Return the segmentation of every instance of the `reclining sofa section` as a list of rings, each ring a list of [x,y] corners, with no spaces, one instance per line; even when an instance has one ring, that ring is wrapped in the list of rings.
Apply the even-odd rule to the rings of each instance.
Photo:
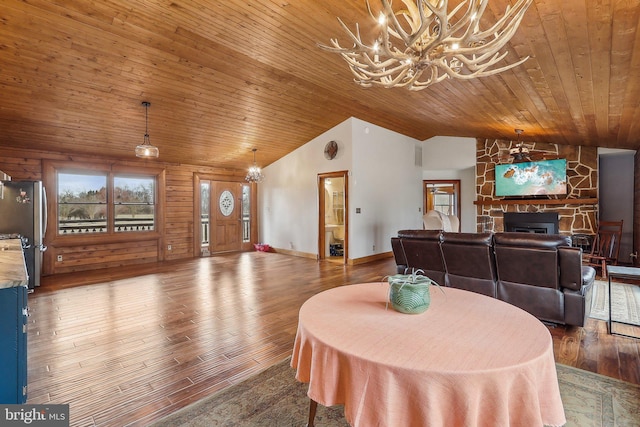
[[[572,247],[568,236],[516,232],[502,233],[453,233],[431,230],[401,230],[391,241],[398,272],[403,273],[418,269],[423,270],[425,275],[442,285],[472,291],[502,300],[519,307],[546,322],[579,326],[583,326],[590,312],[595,271],[592,267],[582,266],[581,249]]]

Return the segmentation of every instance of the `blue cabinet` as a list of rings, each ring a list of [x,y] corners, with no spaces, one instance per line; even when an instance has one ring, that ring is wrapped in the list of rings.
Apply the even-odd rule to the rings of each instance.
[[[27,393],[27,300],[28,288],[24,285],[8,288],[0,289],[0,379],[0,404],[22,404],[26,402]]]

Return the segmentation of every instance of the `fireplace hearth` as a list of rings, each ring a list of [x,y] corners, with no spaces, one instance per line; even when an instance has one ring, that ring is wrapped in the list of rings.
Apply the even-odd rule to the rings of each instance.
[[[547,234],[559,234],[559,218],[558,213],[554,212],[526,213],[522,213],[504,212],[503,217],[504,231],[509,232],[525,232]]]

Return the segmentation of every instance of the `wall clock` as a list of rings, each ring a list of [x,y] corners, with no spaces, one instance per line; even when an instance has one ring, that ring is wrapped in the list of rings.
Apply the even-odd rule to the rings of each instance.
[[[326,159],[330,160],[334,159],[338,151],[338,145],[336,141],[329,141],[325,146],[324,150],[324,154]]]

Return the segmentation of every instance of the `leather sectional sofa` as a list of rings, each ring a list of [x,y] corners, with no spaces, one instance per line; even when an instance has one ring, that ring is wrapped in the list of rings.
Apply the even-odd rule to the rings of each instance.
[[[543,321],[560,324],[583,326],[590,312],[595,270],[591,267],[583,266],[581,249],[572,247],[569,236],[515,232],[501,233],[457,233],[429,230],[401,230],[391,241],[398,272],[403,273],[416,269],[424,270],[424,274],[441,285],[463,289],[494,297],[522,308]]]

